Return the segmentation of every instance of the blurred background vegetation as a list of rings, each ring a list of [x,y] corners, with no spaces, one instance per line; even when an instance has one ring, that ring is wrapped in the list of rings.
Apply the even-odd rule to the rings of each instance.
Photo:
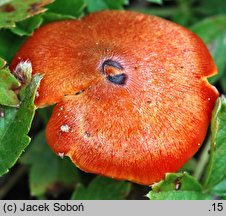
[[[216,86],[220,92],[226,94],[226,0],[57,0],[53,3],[44,7],[49,9],[46,12],[30,17],[26,13],[22,14],[11,14],[18,10],[22,10],[21,3],[15,5],[14,10],[8,6],[10,1],[4,0],[0,0],[0,26],[8,24],[8,27],[0,29],[0,57],[10,62],[16,51],[20,46],[33,31],[41,25],[52,21],[66,19],[74,19],[96,11],[108,9],[118,9],[133,10],[148,14],[155,15],[171,20],[190,29],[200,36],[207,45],[218,67],[219,71],[218,75],[210,79],[210,82]],[[5,175],[0,178],[0,199],[103,199],[147,199],[146,195],[151,188],[124,181],[117,181],[110,179],[85,173],[75,168],[73,164],[66,158],[62,159],[54,155],[45,142],[44,129],[51,112],[51,108],[38,110],[36,114],[31,128],[30,135],[32,142],[15,166]],[[201,178],[195,169],[200,159],[202,148],[197,154],[183,169],[193,174],[196,172],[196,177]],[[226,181],[223,186],[224,190],[224,194],[226,194]],[[16,27],[12,26],[16,20]],[[33,12],[37,9],[38,8],[33,8]]]

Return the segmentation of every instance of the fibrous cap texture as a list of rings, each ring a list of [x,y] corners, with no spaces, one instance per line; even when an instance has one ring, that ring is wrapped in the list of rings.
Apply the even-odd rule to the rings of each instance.
[[[204,139],[218,93],[216,89],[207,82],[207,77],[214,75],[217,70],[208,50],[201,40],[193,33],[183,27],[163,19],[134,12],[122,11],[105,11],[94,13],[80,20],[70,20],[47,24],[36,31],[19,50],[11,64],[12,71],[19,62],[27,60],[31,61],[33,68],[33,73],[42,73],[44,76],[35,102],[38,108],[57,103],[46,129],[46,135],[48,143],[55,153],[68,155],[80,169],[118,179],[125,179],[142,184],[149,185],[162,179],[165,173],[177,171],[189,159],[196,153]]]

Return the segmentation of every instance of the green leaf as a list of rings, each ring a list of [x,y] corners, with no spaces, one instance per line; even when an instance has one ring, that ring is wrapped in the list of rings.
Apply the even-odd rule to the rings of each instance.
[[[46,9],[42,7],[54,1],[52,0],[28,0],[24,1],[18,0],[12,0],[8,1],[4,1],[0,3],[0,28],[8,28],[15,27],[15,22],[21,21],[32,16],[45,12],[47,10]]]
[[[208,18],[198,23],[191,27],[192,32],[193,31],[201,37],[203,41],[207,44],[218,68],[218,74],[213,77],[209,78],[210,83],[214,84],[215,83],[222,77],[223,77],[226,67],[226,57],[225,59],[226,53],[226,40],[225,42],[226,34],[226,15],[218,15],[220,16],[212,17]]]
[[[215,186],[226,178],[226,100],[224,96],[221,96],[217,101],[215,108],[212,114],[211,127],[211,140],[210,157],[209,162],[204,179],[204,189],[209,190]]]
[[[128,5],[129,4],[129,0],[119,0],[115,1],[109,0],[105,0],[105,1],[107,5],[108,9],[119,10],[120,10],[124,9],[124,5]]]
[[[16,52],[22,44],[24,42],[25,38],[20,37],[14,34],[9,30],[3,29],[1,29],[0,32],[0,56],[6,60],[8,62],[10,62],[13,57],[14,56]]]
[[[43,17],[42,19],[41,15],[37,15],[39,16],[35,16],[30,18],[23,21],[18,22],[16,25],[16,27],[12,28],[11,27],[11,31],[15,34],[19,35],[20,36],[28,36],[33,35],[31,34],[35,31],[34,30],[41,26],[41,25],[43,21]]]
[[[108,7],[105,1],[103,0],[95,0],[97,1],[89,0],[85,0],[87,5],[88,11],[92,13],[93,12],[97,11],[104,10],[108,9]]]
[[[207,44],[212,43],[214,39],[223,33],[226,29],[226,15],[218,15],[220,16],[215,16],[207,18],[201,21],[190,27],[190,29],[194,32],[200,37],[201,37],[203,41]]]
[[[171,20],[183,26],[188,26],[192,24],[193,23],[197,22],[197,18],[194,13],[193,6],[193,0],[189,1],[183,0],[176,0],[176,8],[178,8],[178,9],[172,17]]]
[[[220,80],[220,84],[222,88],[224,94],[226,94],[226,76],[222,76]]]
[[[20,103],[19,99],[18,99],[17,95],[13,89],[15,89],[19,87],[20,85],[19,81],[15,78],[7,67],[6,68],[0,69],[0,105],[11,106],[18,107]],[[4,62],[3,63],[4,65]]]
[[[197,160],[196,162],[195,158],[193,158],[188,161],[186,163],[180,170],[181,171],[188,171],[189,173],[194,172],[195,169],[197,165]]]
[[[56,156],[50,149],[46,142],[45,137],[45,131],[40,131],[35,138],[32,143],[29,147],[28,151],[25,153],[21,159],[22,163],[30,166],[29,175],[29,181],[31,193],[34,196],[41,196],[52,189],[55,185],[60,185],[64,187],[74,187],[76,183],[80,182],[80,176],[79,178],[78,170],[68,158],[61,159],[61,158]]]
[[[4,59],[0,58],[0,69],[1,69],[6,65],[6,61]]]
[[[201,5],[195,8],[197,12],[202,14],[209,15],[221,14],[226,13],[226,1],[222,0],[199,0],[199,4],[197,5]]]
[[[130,190],[131,184],[127,182],[123,181],[118,181],[108,178],[100,176],[97,176],[89,185],[87,188],[80,184],[77,186],[75,191],[72,196],[72,199],[79,200],[119,200],[125,198],[128,194]]]
[[[163,0],[147,0],[147,2],[149,2],[159,4],[163,4]]]
[[[55,2],[49,5],[48,6],[48,12],[63,15],[68,15],[74,17],[74,18],[77,17],[77,18],[83,15],[83,12],[85,8],[86,4],[85,5],[85,0],[55,0]]]
[[[147,14],[152,15],[168,18],[174,16],[177,12],[178,14],[179,9],[176,7],[142,7],[130,6],[129,10],[132,10],[139,11],[139,12]]]
[[[211,192],[216,195],[221,196],[226,196],[226,178],[225,180],[221,182],[212,189]]]
[[[226,29],[225,27],[225,31],[214,40],[212,44],[209,45],[211,53],[216,64],[218,69],[218,74],[213,77],[211,77],[208,79],[212,84],[216,83],[219,79],[226,75],[225,73],[226,65],[226,57],[225,59],[226,53]]]
[[[119,0],[115,1],[109,0],[95,0],[97,1],[89,0],[85,0],[89,12],[93,12],[102,10],[111,9],[123,9],[123,6],[128,4],[129,3],[128,0]]]
[[[46,24],[52,22],[64,20],[69,19],[75,19],[75,17],[70,15],[65,15],[51,12],[47,12],[43,14],[42,17],[44,19],[43,24]]]
[[[33,78],[31,83],[24,88],[21,94],[22,101],[19,108],[2,107],[0,121],[0,165],[1,163],[0,170],[0,176],[4,174],[14,165],[21,154],[28,145],[31,139],[27,136],[28,131],[29,132],[34,115],[35,111],[34,98],[41,79],[41,75],[37,75],[33,77]]]
[[[207,195],[202,193],[202,187],[197,180],[193,177],[186,173],[168,173],[170,174],[166,174],[165,179],[157,183],[152,186],[152,190],[149,192],[147,196],[152,200],[199,200],[210,199],[211,197]]]

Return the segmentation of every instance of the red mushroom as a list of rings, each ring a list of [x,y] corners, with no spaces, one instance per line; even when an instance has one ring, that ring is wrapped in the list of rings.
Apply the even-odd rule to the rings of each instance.
[[[218,95],[217,90],[207,82],[207,78],[217,73],[217,69],[205,45],[196,35],[185,28],[164,19],[134,12],[122,11],[105,11],[94,13],[80,20],[70,20],[47,24],[36,31],[19,50],[12,62],[11,69],[13,70],[20,61],[31,61],[33,68],[33,73],[43,73],[44,77],[40,85],[39,96],[35,101],[38,108],[57,103],[46,129],[47,142],[56,154],[69,156],[76,166],[85,171],[119,179],[125,179],[142,184],[149,185],[162,179],[165,173],[178,171],[187,160],[195,154],[204,140],[211,117],[211,113]]]

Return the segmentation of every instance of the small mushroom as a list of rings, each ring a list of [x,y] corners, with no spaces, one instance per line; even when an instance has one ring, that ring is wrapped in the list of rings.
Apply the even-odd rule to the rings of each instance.
[[[218,96],[218,91],[208,83],[207,78],[217,73],[217,69],[206,46],[196,35],[183,27],[164,19],[135,12],[123,11],[104,11],[91,14],[79,20],[70,20],[51,23],[40,28],[28,39],[15,56],[11,64],[12,71],[21,60],[29,60],[33,66],[33,74],[43,72],[43,79],[35,102],[38,107],[44,107],[52,104],[56,105],[46,129],[47,142],[56,154],[69,156],[76,166],[85,171],[119,179],[124,179],[145,185],[149,185],[162,179],[166,173],[178,171],[198,150],[205,137],[210,120],[213,107]]]

